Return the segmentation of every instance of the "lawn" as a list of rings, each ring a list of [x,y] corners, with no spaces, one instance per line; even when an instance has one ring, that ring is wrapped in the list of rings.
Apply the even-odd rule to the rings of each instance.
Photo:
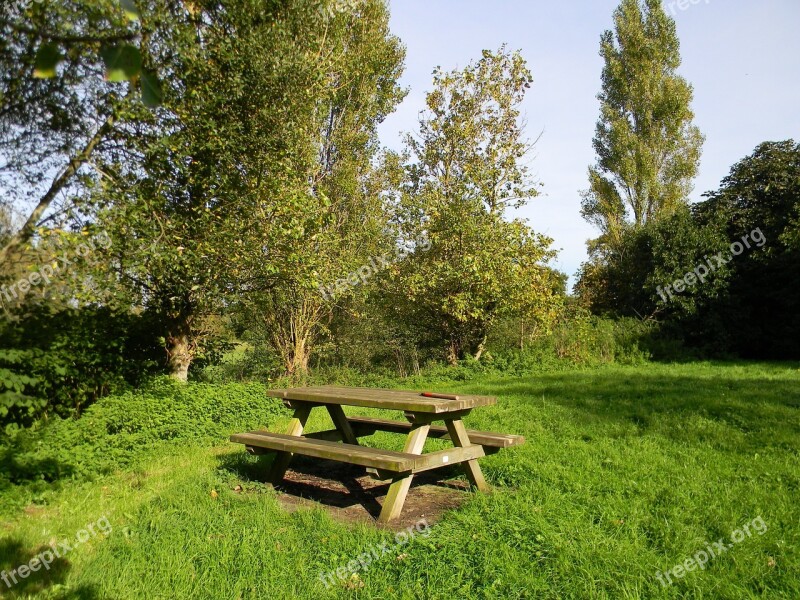
[[[11,509],[9,489],[0,496],[9,517],[0,530],[0,569],[11,570],[63,539],[73,542],[71,551],[10,588],[0,581],[0,590],[8,597],[127,599],[144,598],[799,598],[800,590],[800,369],[791,364],[698,363],[670,365],[621,366],[452,382],[438,380],[425,383],[435,390],[497,395],[499,404],[468,416],[467,426],[526,435],[526,445],[482,459],[483,471],[495,490],[491,495],[478,495],[399,547],[392,532],[334,521],[321,508],[286,513],[272,490],[255,476],[264,465],[221,437],[217,443],[172,441],[156,444],[123,469],[94,479],[66,479],[21,510]],[[346,567],[360,554],[382,546],[390,551],[343,582],[326,587],[320,575]],[[289,416],[280,410],[269,426],[281,428]],[[230,433],[252,423],[224,423]],[[80,533],[94,523],[93,535]]]

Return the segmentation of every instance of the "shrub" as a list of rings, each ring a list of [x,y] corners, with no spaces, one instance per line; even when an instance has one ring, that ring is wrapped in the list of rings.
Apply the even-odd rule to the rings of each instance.
[[[30,307],[24,316],[0,323],[0,427],[11,425],[27,426],[37,419],[57,415],[64,417],[76,414],[105,394],[121,392],[130,385],[135,385],[158,370],[164,361],[148,317],[115,312],[103,308],[74,310],[70,309],[52,312],[45,306]]]
[[[158,446],[171,441],[179,441],[183,444],[213,444],[224,440],[235,430],[257,428],[268,425],[285,410],[279,401],[266,398],[262,383],[217,385],[193,383],[182,385],[165,378],[157,378],[141,389],[103,398],[85,411],[80,418],[56,418],[38,423],[30,429],[18,431],[6,438],[4,446],[0,446],[0,479],[5,479],[7,484],[38,480],[50,482],[65,478],[87,479],[125,467]]]

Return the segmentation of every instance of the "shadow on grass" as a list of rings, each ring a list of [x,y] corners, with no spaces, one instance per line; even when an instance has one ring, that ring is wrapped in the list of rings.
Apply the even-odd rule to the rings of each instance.
[[[13,445],[0,449],[0,473],[9,481],[15,484],[22,484],[35,481],[43,481],[51,483],[73,476],[74,468],[51,457],[43,458],[35,458],[30,450],[17,447]]]
[[[503,402],[503,396],[530,397],[531,405],[544,400],[568,410],[577,424],[600,421],[619,423],[632,423],[642,430],[648,429],[656,418],[671,421],[677,435],[689,419],[699,416],[722,423],[726,426],[767,442],[775,442],[797,452],[799,445],[790,441],[800,439],[800,386],[796,380],[716,375],[707,377],[657,373],[649,374],[641,368],[628,373],[616,370],[574,373],[569,376],[546,373],[514,381],[497,381],[492,390]],[[785,435],[775,437],[780,431]]]
[[[328,508],[341,509],[359,507],[373,519],[379,516],[382,506],[378,499],[385,497],[391,482],[374,480],[366,474],[364,467],[340,462],[323,460],[302,456],[294,456],[285,478],[276,488],[281,492],[296,499],[305,499],[320,503]],[[274,454],[254,457],[242,451],[219,456],[220,469],[228,471],[243,481],[266,483]],[[462,492],[470,488],[465,482],[451,480],[462,473],[458,467],[445,467],[419,474],[414,477],[411,489],[433,486],[444,491]],[[419,493],[420,498],[426,494]]]
[[[47,596],[60,600],[100,600],[101,597],[96,587],[91,585],[83,585],[72,588],[63,587],[72,563],[62,557],[55,557],[51,547],[46,545],[41,546],[32,551],[27,549],[23,541],[17,538],[0,539],[0,598],[19,598],[39,595],[47,591],[55,595]],[[46,569],[40,562],[37,571],[30,571],[25,578],[20,575],[19,568],[24,565],[29,568],[32,558],[45,556],[49,563]],[[54,558],[50,562],[46,553]]]

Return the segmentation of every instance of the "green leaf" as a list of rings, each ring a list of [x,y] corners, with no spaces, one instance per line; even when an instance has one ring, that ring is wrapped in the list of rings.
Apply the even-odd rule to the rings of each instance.
[[[137,21],[140,17],[140,13],[134,1],[135,0],[120,0],[120,3],[124,11],[127,18],[132,21]]]
[[[114,82],[120,82],[129,80],[138,75],[141,70],[141,55],[139,49],[129,44],[103,47],[100,52],[103,61],[106,67],[106,80]]]
[[[155,72],[148,70],[143,70],[141,74],[141,90],[143,103],[148,107],[153,108],[160,105],[162,101],[162,90],[160,82]]]
[[[36,57],[34,72],[34,78],[53,78],[56,74],[56,68],[58,64],[63,58],[59,49],[54,43],[46,43],[39,48]]]

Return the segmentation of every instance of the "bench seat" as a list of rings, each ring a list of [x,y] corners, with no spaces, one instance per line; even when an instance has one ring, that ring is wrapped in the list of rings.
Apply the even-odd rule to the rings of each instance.
[[[412,427],[410,423],[376,418],[360,417],[347,417],[357,437],[370,435],[378,431],[385,431],[395,433],[408,433]],[[471,443],[483,446],[489,454],[500,449],[525,444],[524,436],[472,430],[466,430]],[[432,425],[427,437],[443,439],[451,439],[446,427]]]
[[[231,442],[244,444],[250,452],[258,454],[268,451],[284,452],[354,464],[390,473],[417,473],[440,467],[447,464],[455,464],[483,457],[485,453],[481,445],[475,445],[465,448],[456,448],[423,454],[413,454],[380,449],[303,436],[296,436],[260,431],[231,435]]]

